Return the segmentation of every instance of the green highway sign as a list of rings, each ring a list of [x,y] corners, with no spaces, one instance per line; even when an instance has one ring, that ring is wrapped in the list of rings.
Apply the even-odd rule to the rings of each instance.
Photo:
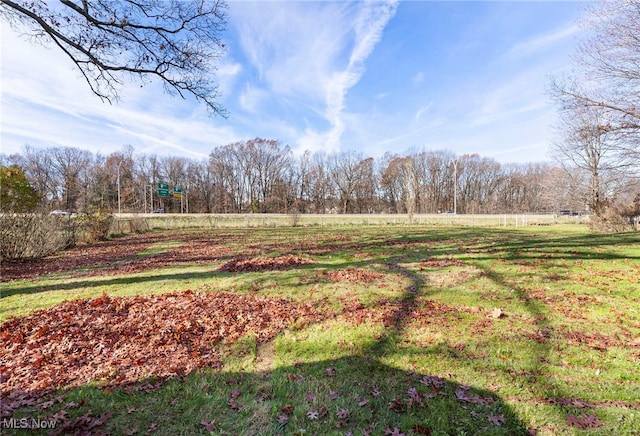
[[[158,183],[158,196],[163,197],[168,197],[170,196],[169,191],[169,185],[165,183]]]
[[[173,193],[173,197],[176,198],[181,198],[182,196],[182,188],[179,186],[174,186]]]

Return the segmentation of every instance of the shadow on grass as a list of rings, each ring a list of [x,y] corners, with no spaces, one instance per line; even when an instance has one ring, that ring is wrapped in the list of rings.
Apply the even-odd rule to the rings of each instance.
[[[608,251],[607,247],[634,247],[640,245],[640,234],[636,232],[611,235],[593,234],[561,236],[511,230],[484,228],[416,228],[406,229],[406,234],[391,238],[374,236],[363,242],[346,241],[342,242],[329,241],[328,245],[323,245],[323,241],[305,242],[298,246],[283,250],[284,246],[270,247],[265,246],[264,250],[278,248],[279,253],[303,254],[307,252],[321,259],[330,258],[351,251],[355,253],[370,252],[377,256],[366,261],[355,260],[337,265],[324,265],[330,269],[363,266],[373,263],[397,262],[400,258],[432,257],[462,254],[476,261],[495,259],[498,254],[508,261],[524,261],[543,259],[550,262],[565,260],[599,260],[636,259],[640,256],[627,256]],[[195,273],[180,273],[176,266],[176,272],[149,275],[117,277],[107,275],[84,281],[81,277],[70,282],[39,286],[37,282],[22,283],[20,288],[10,289],[10,282],[5,284],[0,298],[21,294],[31,294],[40,292],[73,290],[79,287],[87,288],[157,282],[169,279],[178,280],[203,279],[229,276],[217,270]],[[176,265],[193,266],[197,264],[217,263],[234,257],[227,255],[204,256],[195,257],[185,254],[182,258],[173,254],[167,261]],[[157,256],[157,262],[149,265],[140,265],[136,273],[155,270],[161,264],[162,256]],[[323,268],[320,262],[310,267]],[[195,242],[203,242],[194,234]],[[418,250],[408,251],[416,244]],[[107,270],[104,274],[113,274],[113,270]]]
[[[397,310],[392,314],[388,329],[361,354],[313,362],[296,362],[270,370],[234,372],[217,371],[204,368],[184,377],[155,384],[143,381],[138,385],[103,389],[87,386],[50,393],[38,392],[14,392],[3,399],[3,422],[21,422],[34,418],[39,422],[55,422],[58,432],[76,434],[105,432],[109,434],[134,434],[152,430],[157,434],[208,434],[209,430],[222,434],[346,434],[430,434],[527,435],[527,428],[505,402],[489,391],[423,372],[408,372],[383,364],[379,358],[395,349],[416,306],[416,299],[426,286],[422,276],[402,266],[398,258],[389,258],[385,265],[391,271],[409,279],[409,284],[396,302]]]
[[[406,434],[424,434],[525,435],[526,427],[503,401],[493,393],[427,374],[397,370],[369,357],[351,356],[341,358],[279,367],[275,370],[255,372],[229,372],[204,369],[180,379],[170,379],[163,382],[143,381],[137,384],[108,390],[85,386],[40,397],[37,392],[24,393],[30,404],[3,412],[3,422],[55,422],[56,431],[66,434],[142,434],[152,429],[155,435],[208,434],[207,427],[217,434],[263,435],[268,434],[384,434],[395,429]],[[2,434],[35,434],[30,430],[6,429],[6,424]],[[10,409],[12,404],[4,399],[3,406]]]
[[[23,295],[52,291],[69,291],[81,288],[93,288],[107,286],[123,286],[147,283],[151,284],[168,280],[177,281],[182,281],[214,278],[228,276],[228,273],[222,273],[216,270],[211,271],[182,273],[169,271],[165,273],[150,275],[116,276],[109,276],[102,278],[96,278],[88,280],[84,279],[75,279],[69,282],[44,285],[40,285],[36,282],[16,289],[4,289],[0,298],[5,298],[14,295],[25,294]]]
[[[246,434],[312,433],[323,434],[370,431],[374,434],[383,434],[385,430],[428,434],[426,429],[434,434],[526,434],[527,429],[505,402],[493,393],[424,373],[409,373],[380,363],[381,356],[396,349],[420,295],[428,295],[429,285],[422,275],[402,266],[407,257],[439,256],[472,251],[464,262],[479,269],[495,284],[512,289],[539,331],[548,331],[548,324],[544,304],[528,297],[525,290],[480,261],[493,258],[481,252],[502,252],[510,260],[529,259],[533,252],[557,255],[550,262],[567,255],[572,258],[609,260],[627,258],[612,252],[598,252],[593,249],[640,243],[640,237],[634,234],[616,237],[587,235],[545,238],[541,241],[531,234],[499,230],[463,230],[453,237],[451,231],[425,232],[424,236],[378,240],[356,245],[363,250],[375,249],[387,251],[373,259],[344,262],[339,265],[317,264],[298,268],[309,269],[366,266],[373,263],[386,265],[389,270],[406,278],[410,283],[397,300],[398,308],[385,332],[361,355],[281,366],[271,371],[224,372],[200,371],[180,380],[168,380],[156,391],[145,393],[120,389],[108,392],[88,387],[61,392],[61,400],[45,409],[36,404],[24,405],[10,416],[20,418],[34,412],[43,418],[50,418],[63,410],[69,414],[68,423],[90,412],[96,419],[107,413],[114,414],[98,428],[112,434],[135,428],[141,433],[155,427],[158,434],[206,434],[205,424],[215,420],[214,430],[221,433]],[[536,381],[528,387],[540,398],[571,396],[543,374],[542,364],[551,355],[551,345],[540,341],[528,364],[536,373]],[[82,286],[122,285],[170,279],[181,280],[222,277],[230,275],[213,270],[209,272],[114,278],[81,282]],[[452,245],[459,241],[459,247],[425,247],[413,254],[402,254],[406,244],[441,241],[445,236]],[[321,258],[346,249],[347,245],[317,253]],[[423,353],[445,353],[436,347],[426,348]],[[37,292],[42,290],[35,286],[22,292]],[[69,403],[83,405],[67,411]],[[61,284],[76,287],[79,283]],[[495,238],[490,245],[486,238]]]

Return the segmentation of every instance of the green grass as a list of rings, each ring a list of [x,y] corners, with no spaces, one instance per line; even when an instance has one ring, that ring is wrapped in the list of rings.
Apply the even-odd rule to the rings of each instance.
[[[174,435],[209,434],[202,423],[215,421],[213,434],[385,434],[385,430],[414,434],[448,435],[525,435],[530,428],[543,435],[639,434],[640,415],[640,233],[596,235],[577,225],[509,228],[369,226],[186,230],[165,232],[163,240],[126,259],[132,262],[167,255],[167,264],[151,264],[129,274],[114,274],[95,265],[96,274],[85,277],[76,270],[2,283],[0,319],[27,314],[72,299],[108,295],[127,296],[180,291],[255,293],[303,302],[311,301],[328,314],[323,321],[303,327],[295,324],[268,343],[257,343],[252,334],[232,344],[219,345],[224,359],[222,369],[203,369],[183,377],[163,381],[150,390],[141,389],[154,381],[140,380],[138,387],[106,389],[99,384],[59,390],[50,409],[26,406],[14,412],[13,417],[47,417],[63,409],[70,417],[112,415],[99,430],[110,434],[147,433]],[[283,270],[229,273],[218,269],[232,257],[243,253],[254,258],[296,254],[315,262]],[[226,254],[203,261],[188,257],[189,241],[205,238],[209,249]],[[568,416],[595,415],[602,426],[582,429],[570,424]],[[349,280],[354,271],[369,274],[370,282]],[[127,236],[117,239],[125,245]]]

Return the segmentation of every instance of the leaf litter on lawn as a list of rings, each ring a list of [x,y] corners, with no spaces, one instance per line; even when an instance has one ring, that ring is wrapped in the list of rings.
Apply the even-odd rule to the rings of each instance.
[[[287,255],[272,258],[266,257],[250,257],[243,255],[237,257],[231,260],[220,267],[220,271],[231,272],[251,272],[279,270],[283,270],[302,265],[313,264],[313,261],[297,255],[289,254]]]
[[[293,303],[282,298],[224,293],[206,293],[187,291],[179,293],[131,297],[112,297],[105,295],[98,298],[65,302],[51,308],[35,312],[25,317],[9,319],[0,328],[0,386],[5,398],[15,392],[37,392],[43,394],[58,388],[78,386],[91,382],[97,382],[109,387],[125,386],[150,377],[164,378],[184,375],[202,367],[218,367],[221,363],[215,345],[221,342],[232,343],[246,334],[255,334],[257,342],[267,342],[280,332],[293,324],[306,324],[324,317],[310,304]]]

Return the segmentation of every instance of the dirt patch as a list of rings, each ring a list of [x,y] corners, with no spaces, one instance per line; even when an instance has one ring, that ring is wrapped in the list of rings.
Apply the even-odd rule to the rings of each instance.
[[[270,341],[262,344],[258,344],[256,351],[256,355],[254,371],[255,373],[262,372],[266,373],[275,370],[275,359],[276,355],[274,342]]]
[[[220,271],[231,272],[253,272],[275,270],[283,270],[302,265],[312,264],[316,262],[305,258],[292,254],[278,257],[254,257],[240,256],[226,263],[219,268]]]
[[[0,327],[0,385],[3,396],[15,392],[44,392],[64,386],[79,386],[94,380],[109,386],[127,385],[147,377],[167,377],[186,374],[202,367],[216,367],[221,364],[215,345],[223,341],[230,343],[249,333],[256,335],[258,343],[265,343],[292,324],[303,325],[322,319],[322,315],[310,304],[297,304],[280,298],[224,293],[199,293],[187,291],[180,293],[125,298],[104,296],[99,298],[67,302],[22,318],[10,319]]]

